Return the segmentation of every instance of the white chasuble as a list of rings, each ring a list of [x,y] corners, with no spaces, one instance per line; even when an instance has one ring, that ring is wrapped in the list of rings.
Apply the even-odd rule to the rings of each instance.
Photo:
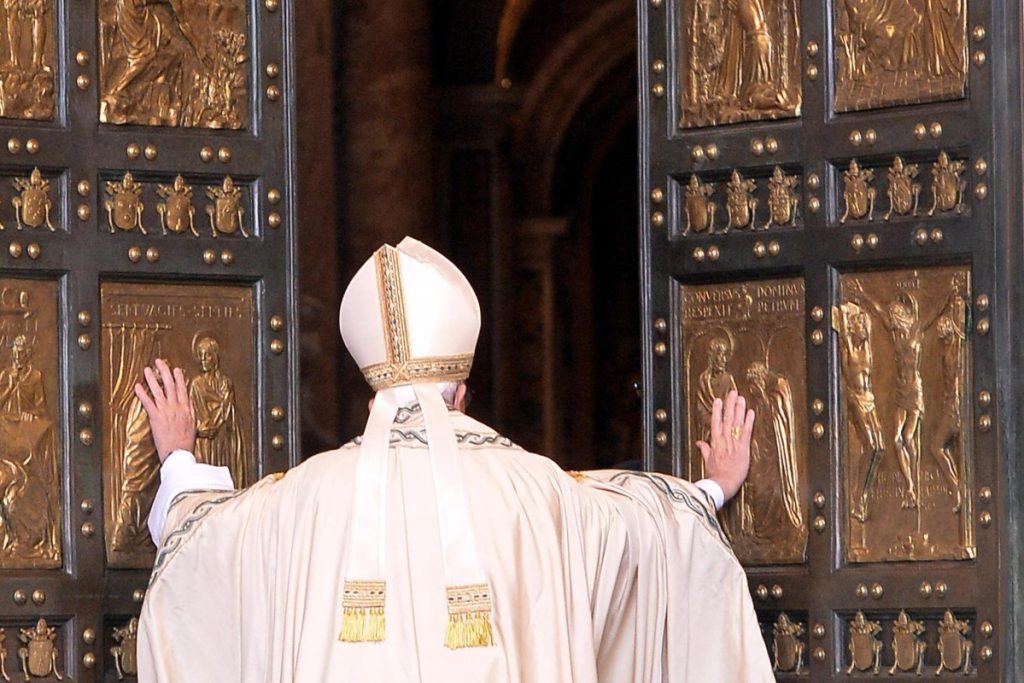
[[[569,476],[548,459],[523,451],[485,426],[461,414],[451,412],[476,544],[491,592],[493,645],[450,649],[444,644],[448,621],[444,551],[422,413],[401,408],[392,431],[386,474],[384,562],[387,588],[382,641],[348,643],[339,639],[358,442],[315,456],[282,477],[269,476],[245,491],[183,493],[170,509],[143,610],[138,645],[139,681],[169,683],[314,683],[336,681],[367,683],[681,683],[769,682],[774,680],[743,572],[718,525],[711,502],[693,485],[665,475],[608,471]]]

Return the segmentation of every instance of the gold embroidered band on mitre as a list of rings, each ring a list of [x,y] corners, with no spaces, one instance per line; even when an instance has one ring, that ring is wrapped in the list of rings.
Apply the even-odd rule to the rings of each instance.
[[[409,336],[399,262],[399,252],[393,247],[386,245],[374,254],[385,342],[387,361],[360,368],[362,373],[375,392],[399,385],[434,382],[461,381],[469,377],[474,354],[417,358],[411,357]]]
[[[485,584],[453,586],[447,587],[447,595],[449,619],[445,640],[445,646],[450,649],[456,649],[470,647],[485,647],[493,644],[493,634],[490,616],[492,605],[489,586]]]
[[[361,369],[363,375],[375,392],[398,385],[434,382],[464,381],[469,376],[474,356],[470,354],[465,355],[415,359],[400,363],[389,362],[372,365]]]
[[[343,622],[339,640],[345,642],[382,642],[385,636],[385,581],[363,581],[345,580],[343,591]]]

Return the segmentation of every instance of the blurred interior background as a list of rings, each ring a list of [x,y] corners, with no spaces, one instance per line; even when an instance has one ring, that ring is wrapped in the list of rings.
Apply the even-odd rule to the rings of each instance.
[[[371,393],[343,347],[335,323],[344,285],[376,247],[410,234],[445,252],[468,276],[480,299],[484,321],[472,377],[470,413],[525,447],[552,456],[565,468],[605,467],[640,457],[640,402],[635,386],[640,377],[637,211],[637,136],[635,7],[631,0],[343,0],[302,0],[296,22],[298,164],[303,453],[307,455],[339,445],[361,431]]]

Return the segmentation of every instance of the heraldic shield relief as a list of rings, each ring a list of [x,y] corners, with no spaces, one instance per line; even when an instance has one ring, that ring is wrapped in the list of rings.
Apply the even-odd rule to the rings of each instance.
[[[808,534],[806,468],[806,392],[804,343],[804,281],[795,278],[680,287],[684,380],[688,443],[708,439],[712,402],[735,388],[745,395],[758,415],[752,442],[750,475],[737,496],[721,512],[721,521],[738,557],[747,564],[787,564],[804,562]],[[702,476],[702,459],[695,446],[687,454],[687,475],[695,480]]]

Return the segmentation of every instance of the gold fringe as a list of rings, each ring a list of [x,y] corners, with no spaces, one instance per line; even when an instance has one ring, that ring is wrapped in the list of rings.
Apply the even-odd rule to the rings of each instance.
[[[385,634],[385,617],[383,608],[359,608],[349,607],[343,609],[343,621],[339,640],[345,642],[380,642],[384,640]]]
[[[445,646],[451,649],[471,647],[483,647],[493,645],[493,634],[490,614],[492,606],[488,584],[473,584],[475,585],[451,586],[447,587],[447,595],[449,618],[445,639]]]
[[[484,647],[493,645],[493,635],[489,612],[450,614],[445,639],[445,646],[450,649],[457,649],[469,647]]]
[[[339,640],[345,642],[382,642],[385,637],[385,583],[381,581],[355,581],[345,580],[343,595],[343,622]]]

